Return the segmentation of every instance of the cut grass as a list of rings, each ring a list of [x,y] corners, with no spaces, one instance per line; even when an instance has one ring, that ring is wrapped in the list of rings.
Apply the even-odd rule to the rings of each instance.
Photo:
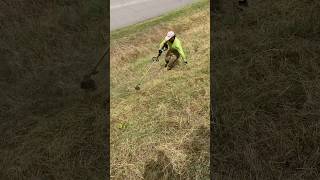
[[[155,179],[209,179],[209,56],[209,20],[209,1],[200,1],[186,8],[155,19],[111,33],[111,100],[110,104],[111,110],[111,149],[111,178],[116,179]],[[157,47],[168,30],[174,30],[182,42],[188,58],[189,64],[185,66],[182,63],[169,72],[163,68],[163,57],[154,66],[147,77],[143,82],[140,91],[135,91],[134,87],[143,73],[146,67],[150,64],[153,53],[157,53]],[[140,32],[145,36],[139,36]]]

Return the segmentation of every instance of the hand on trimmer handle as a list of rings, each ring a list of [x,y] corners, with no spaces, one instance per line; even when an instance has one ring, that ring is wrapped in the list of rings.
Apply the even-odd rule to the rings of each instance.
[[[157,57],[160,57],[162,53],[164,50],[163,49],[159,49],[159,52]]]
[[[153,61],[159,61],[159,59],[158,59],[161,55],[163,51],[164,50],[160,49],[158,55],[157,56],[152,58]]]
[[[167,50],[168,48],[168,44],[166,43],[162,46],[163,47],[159,49],[158,57],[160,57],[162,53],[163,52]]]

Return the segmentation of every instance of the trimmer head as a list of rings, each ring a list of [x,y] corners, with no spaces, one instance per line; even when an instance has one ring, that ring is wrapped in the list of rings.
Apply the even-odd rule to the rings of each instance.
[[[139,84],[135,86],[135,90],[138,90],[136,91],[140,90]]]
[[[96,82],[92,79],[90,75],[85,75],[83,79],[80,86],[81,86],[81,89],[89,90],[93,91],[97,89],[97,87]]]

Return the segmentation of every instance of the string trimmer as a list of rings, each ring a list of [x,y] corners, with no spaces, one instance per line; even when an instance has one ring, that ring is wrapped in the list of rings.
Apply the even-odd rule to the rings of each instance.
[[[95,81],[91,78],[92,76],[97,74],[98,73],[97,69],[98,67],[101,63],[106,55],[108,54],[109,50],[108,48],[103,55],[99,60],[92,70],[87,74],[83,76],[83,80],[81,81],[81,85],[80,85],[82,89],[91,90],[93,91],[97,89],[97,86]]]
[[[161,55],[161,53],[159,53],[158,56],[156,56],[152,58],[152,62],[149,67],[147,67],[146,71],[140,79],[138,84],[135,86],[135,90],[140,90],[140,86],[142,82],[146,76],[147,74],[150,70],[154,63],[159,61],[159,59],[158,59]]]

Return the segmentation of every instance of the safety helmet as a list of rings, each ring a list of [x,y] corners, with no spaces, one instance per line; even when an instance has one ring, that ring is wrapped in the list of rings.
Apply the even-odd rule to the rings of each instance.
[[[173,31],[169,31],[166,36],[165,39],[167,41],[176,35],[175,34]]]

